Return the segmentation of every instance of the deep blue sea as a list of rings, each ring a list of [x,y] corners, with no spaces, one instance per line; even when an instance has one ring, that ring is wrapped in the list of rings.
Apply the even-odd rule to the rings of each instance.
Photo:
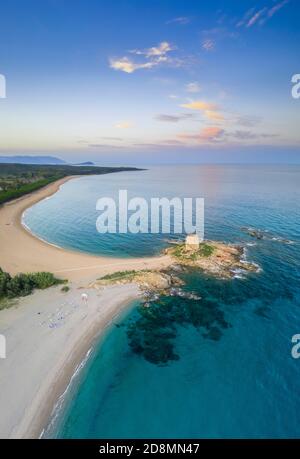
[[[58,416],[45,435],[62,438],[300,438],[300,360],[291,357],[291,337],[300,331],[300,166],[266,166],[202,165],[152,167],[147,170],[79,178],[66,183],[54,196],[37,204],[26,213],[25,222],[35,234],[48,241],[61,246],[87,252],[113,256],[146,256],[159,253],[167,244],[165,235],[100,235],[96,230],[96,200],[102,196],[115,197],[120,189],[127,189],[130,197],[205,197],[205,238],[245,244],[247,259],[260,265],[262,271],[222,281],[194,271],[181,274],[186,282],[184,289],[201,295],[201,300],[172,297],[159,299],[153,306],[165,321],[165,329],[172,329],[170,336],[162,335],[161,323],[151,324],[147,331],[151,340],[172,346],[177,358],[164,365],[149,361],[144,355],[133,352],[128,334],[129,327],[138,327],[142,319],[137,301],[116,321],[93,350],[86,364],[68,392]],[[262,232],[262,239],[257,240],[244,231],[242,227],[252,227]]]

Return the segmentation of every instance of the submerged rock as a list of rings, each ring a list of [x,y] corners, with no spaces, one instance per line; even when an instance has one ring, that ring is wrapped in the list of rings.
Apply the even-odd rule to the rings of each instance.
[[[199,300],[202,298],[196,294],[192,292],[185,291],[179,288],[171,288],[168,293],[171,296],[177,296],[183,298],[198,300]]]
[[[149,307],[139,307],[137,311],[137,318],[129,323],[127,327],[127,334],[130,346],[133,352],[141,356],[151,363],[162,366],[167,364],[171,361],[180,359],[175,347],[176,339],[179,328],[190,326],[196,328],[204,338],[216,341],[220,340],[223,333],[222,330],[227,328],[231,325],[226,322],[224,314],[216,302],[206,299],[200,302],[194,299],[166,296],[161,296],[160,299]]]
[[[258,240],[263,240],[274,241],[286,244],[294,244],[294,241],[287,239],[283,237],[272,234],[270,231],[266,230],[257,229],[250,227],[242,227],[241,230],[246,233],[250,236],[257,239]]]
[[[250,228],[245,227],[242,227],[241,230],[248,234],[250,236],[259,240],[263,239],[265,236],[264,232],[261,230],[259,230],[254,228],[248,227]]]

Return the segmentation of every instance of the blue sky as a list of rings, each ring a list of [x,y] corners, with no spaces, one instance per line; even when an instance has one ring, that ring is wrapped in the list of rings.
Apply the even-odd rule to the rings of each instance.
[[[300,162],[300,100],[291,98],[291,76],[300,72],[299,50],[300,36],[300,2],[296,0],[257,0],[165,1],[128,0],[100,1],[64,0],[22,1],[10,0],[1,3],[0,52],[0,73],[6,77],[7,97],[0,100],[0,154],[54,154],[69,160],[87,160],[115,164],[214,162]]]

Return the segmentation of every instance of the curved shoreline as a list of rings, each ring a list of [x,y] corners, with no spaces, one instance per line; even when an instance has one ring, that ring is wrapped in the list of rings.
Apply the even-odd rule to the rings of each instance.
[[[90,359],[95,355],[95,351],[101,351],[101,345],[107,333],[113,325],[114,321],[122,319],[126,312],[132,304],[132,302],[140,296],[141,292],[138,292],[138,294],[132,297],[130,301],[123,303],[122,308],[117,311],[100,331],[96,332],[85,344],[85,348],[81,349],[78,355],[73,367],[70,367],[70,371],[68,375],[64,375],[64,380],[61,385],[57,384],[56,397],[54,397],[52,410],[43,419],[42,416],[34,437],[41,439],[45,438],[49,439],[54,438],[52,435],[57,433],[57,420],[59,420],[60,416],[65,413],[66,405],[69,401],[70,391],[72,391],[71,396],[77,391],[82,381],[80,376]],[[62,393],[58,393],[60,387]]]
[[[105,257],[69,250],[49,243],[39,238],[25,228],[22,223],[22,216],[27,209],[42,200],[54,194],[66,182],[80,176],[70,176],[59,180],[41,189],[5,204],[0,209],[0,246],[1,260],[0,265],[2,269],[14,275],[21,272],[49,271],[60,277],[72,280],[87,279],[121,270],[125,267],[131,266],[136,269],[159,269],[170,265],[170,257],[165,255],[155,257],[133,258],[129,259]]]
[[[81,284],[72,282],[70,290],[67,294],[62,293],[59,286],[42,291],[37,291],[33,294],[20,299],[18,306],[0,311],[0,331],[5,335],[7,343],[7,358],[0,361],[0,383],[1,389],[0,412],[0,438],[39,438],[43,430],[47,427],[56,404],[61,396],[66,391],[75,372],[85,357],[89,349],[93,347],[111,324],[141,293],[135,284],[108,287],[100,291],[93,289],[85,289],[89,296],[88,303],[81,301]]]
[[[18,299],[18,306],[0,311],[0,332],[5,335],[7,343],[7,358],[1,361],[0,370],[1,399],[0,404],[0,438],[38,438],[50,419],[52,411],[59,398],[68,386],[74,372],[91,347],[118,314],[140,295],[139,288],[134,284],[120,285],[105,287],[101,291],[85,287],[97,277],[131,267],[137,269],[160,269],[170,265],[172,259],[167,255],[156,257],[123,259],[95,256],[60,248],[38,238],[24,227],[21,220],[24,211],[38,202],[54,194],[65,182],[79,176],[71,176],[59,180],[41,189],[5,204],[0,209],[0,267],[13,275],[22,272],[50,271],[59,277],[66,278],[71,281],[69,293],[62,293],[59,286],[42,291],[36,291],[31,295]],[[81,301],[82,287],[89,296],[88,305]],[[62,320],[58,315],[65,316]]]

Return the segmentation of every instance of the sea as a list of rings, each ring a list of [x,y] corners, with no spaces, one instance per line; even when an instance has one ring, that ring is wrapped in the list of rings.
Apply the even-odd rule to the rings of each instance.
[[[73,250],[106,256],[127,258],[157,255],[170,244],[170,239],[179,239],[184,236],[169,234],[99,234],[96,228],[97,212],[96,203],[100,197],[117,198],[120,189],[127,190],[129,197],[143,197],[147,200],[153,197],[201,197],[205,203],[205,239],[243,244],[245,259],[259,265],[258,272],[246,273],[242,270],[235,272],[232,279],[219,279],[196,270],[177,272],[185,283],[181,290],[192,295],[156,297],[146,309],[140,301],[135,301],[113,323],[92,349],[78,368],[67,390],[59,400],[43,437],[54,438],[167,438],[171,439],[194,438],[300,438],[300,360],[292,356],[293,336],[300,333],[300,167],[288,165],[181,165],[177,166],[152,166],[144,170],[77,178],[64,184],[57,193],[31,207],[23,217],[24,223],[34,234],[50,243]]]

